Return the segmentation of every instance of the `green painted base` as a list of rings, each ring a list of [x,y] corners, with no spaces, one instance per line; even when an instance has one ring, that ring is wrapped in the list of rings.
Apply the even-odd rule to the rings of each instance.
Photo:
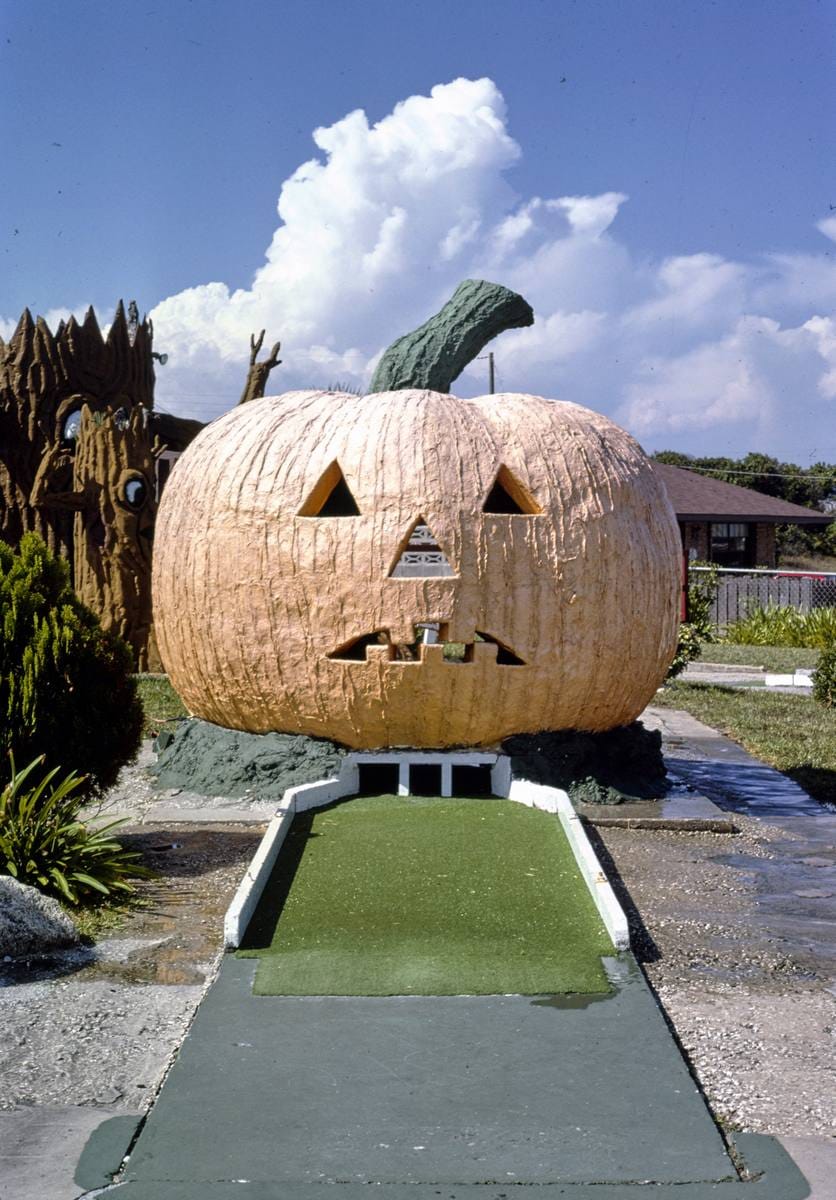
[[[74,1174],[74,1182],[85,1191],[92,1191],[110,1184],[135,1138],[142,1120],[137,1114],[111,1117],[96,1128],[85,1145]]]

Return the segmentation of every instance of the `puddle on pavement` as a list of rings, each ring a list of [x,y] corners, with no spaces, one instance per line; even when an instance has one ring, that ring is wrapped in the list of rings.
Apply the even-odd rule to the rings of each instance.
[[[73,981],[86,983],[97,981],[131,984],[188,985],[204,983],[211,966],[211,954],[202,962],[190,961],[194,955],[186,954],[180,945],[161,946],[159,940],[150,941],[137,949],[134,939],[124,953],[115,945],[107,946],[102,954],[102,945],[74,947],[45,954],[0,962],[0,988],[71,977]]]
[[[122,961],[104,959],[93,962],[77,976],[86,982],[96,980],[129,984],[145,984],[178,985],[202,984],[206,978],[209,964],[196,964],[188,960],[180,946],[162,947],[155,945],[145,952],[139,952]]]
[[[613,998],[614,993],[602,993],[586,994],[571,993],[567,994],[557,994],[531,1000],[531,1005],[535,1007],[545,1007],[563,1010],[582,1010],[593,1004],[608,1001]]]
[[[568,1011],[585,1009],[594,1004],[610,1001],[616,997],[618,992],[639,982],[644,983],[644,976],[631,952],[626,952],[617,956],[604,956],[601,960],[607,979],[612,989],[609,993],[568,993],[547,995],[531,999],[531,1006]]]
[[[76,976],[94,962],[96,957],[94,948],[82,945],[54,951],[49,953],[0,961],[0,988],[39,982],[48,982],[63,976],[71,975]]]

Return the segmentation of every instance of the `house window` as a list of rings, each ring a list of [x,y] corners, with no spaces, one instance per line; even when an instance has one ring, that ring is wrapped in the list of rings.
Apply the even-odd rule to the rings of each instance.
[[[156,461],[156,490],[157,500],[159,500],[172,468],[182,452],[178,451],[165,450],[159,456]]]
[[[747,567],[754,565],[755,549],[755,540],[752,526],[747,523],[711,523],[711,561],[726,567]]]

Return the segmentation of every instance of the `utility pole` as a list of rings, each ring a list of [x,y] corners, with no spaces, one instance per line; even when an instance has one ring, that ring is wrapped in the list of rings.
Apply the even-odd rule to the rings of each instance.
[[[494,357],[493,351],[488,353],[489,369],[489,394],[494,394],[495,390],[495,380]]]

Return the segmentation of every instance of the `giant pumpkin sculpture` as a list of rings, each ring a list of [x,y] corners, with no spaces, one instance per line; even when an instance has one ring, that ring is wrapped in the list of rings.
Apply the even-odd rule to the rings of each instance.
[[[662,486],[637,442],[607,419],[579,406],[528,395],[504,394],[465,399],[428,390],[406,389],[363,396],[309,390],[256,400],[233,410],[202,431],[180,459],[163,495],[157,520],[154,565],[155,622],[161,655],[174,685],[193,714],[220,725],[257,732],[275,730],[325,736],[353,747],[485,745],[516,732],[556,729],[607,730],[639,715],[666,673],[676,643],[679,543],[676,521]]]

